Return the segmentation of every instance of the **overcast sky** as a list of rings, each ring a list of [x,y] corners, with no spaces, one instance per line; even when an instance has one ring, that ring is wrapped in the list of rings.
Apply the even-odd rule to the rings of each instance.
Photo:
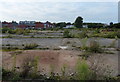
[[[0,20],[3,21],[10,21],[15,20],[13,21],[29,20],[45,22],[45,21],[56,22],[64,22],[62,21],[69,22],[74,22],[77,16],[82,16],[84,20],[84,22],[100,22],[105,23],[114,22],[118,22],[118,3],[116,2],[0,2]]]

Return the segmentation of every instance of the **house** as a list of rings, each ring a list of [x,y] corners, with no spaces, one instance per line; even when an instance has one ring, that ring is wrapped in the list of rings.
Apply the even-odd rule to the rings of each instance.
[[[35,22],[35,28],[38,29],[43,29],[44,28],[44,24],[41,22]]]
[[[48,22],[44,23],[44,28],[53,28],[54,27],[53,24],[47,21]]]
[[[18,27],[21,28],[35,28],[35,21],[20,21]]]

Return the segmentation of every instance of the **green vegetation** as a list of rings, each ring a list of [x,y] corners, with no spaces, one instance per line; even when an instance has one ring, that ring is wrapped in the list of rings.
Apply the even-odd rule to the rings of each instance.
[[[120,30],[118,29],[113,28],[111,29],[107,30],[109,29],[97,29],[94,31],[92,32],[94,33],[90,33],[89,36],[90,37],[97,37],[110,38],[117,38],[115,37],[120,38],[120,32],[119,34]]]
[[[97,41],[93,40],[90,41],[88,46],[87,44],[86,46],[88,39],[89,38],[85,38],[81,40],[82,45],[80,49],[83,50],[85,50],[87,52],[96,53],[100,53],[104,52],[102,48]]]
[[[82,38],[89,37],[87,38],[96,37],[111,38],[120,38],[120,29],[116,28],[83,28],[77,29],[79,28],[74,28],[70,29],[72,28],[67,29],[61,28],[52,28],[44,30],[47,31],[61,31],[59,32],[63,33],[63,37],[66,38]],[[36,30],[24,29],[16,28],[18,29],[5,28],[1,28],[3,34],[4,33],[9,35],[1,37],[4,38],[18,38],[18,37],[13,36],[14,34],[19,35],[24,35],[22,36],[26,35],[29,35],[25,37],[20,36],[22,37],[19,37],[21,38],[63,38],[58,36],[56,37],[52,36],[52,37],[51,36],[43,37],[45,36],[41,37],[37,37],[33,36],[37,33],[38,33],[38,35],[40,30]],[[29,34],[32,33],[33,33],[33,35]],[[50,32],[45,32],[48,33]]]
[[[89,73],[91,73],[89,69],[89,67],[85,60],[78,60],[76,68],[77,73],[76,76],[76,80],[90,80],[91,78],[91,74]]]
[[[68,31],[70,30],[65,30],[63,34],[64,37],[67,38],[72,38],[72,36],[70,32]]]
[[[1,29],[2,31],[2,33],[11,34],[19,34],[17,35],[23,34],[30,33],[30,30],[26,29],[23,29],[19,28],[15,29],[7,28],[6,27]]]
[[[87,44],[88,38],[87,37],[85,38],[80,40],[82,45],[81,46],[82,51],[83,50],[87,50]]]
[[[103,51],[98,42],[94,40],[89,42],[91,43],[90,44],[87,50],[90,52],[99,53],[103,52]]]
[[[24,47],[24,49],[34,49],[39,46],[37,45],[39,44],[33,43],[28,43],[30,44],[25,44]]]
[[[45,75],[41,74],[42,73],[38,71],[38,67],[39,57],[35,56],[37,57],[28,56],[30,57],[26,57],[23,62],[22,67],[22,71],[20,72],[17,71],[18,68],[15,68],[15,70],[10,70],[2,69],[2,78],[3,78],[2,80],[4,81],[9,80],[13,81],[22,80],[29,80],[27,81],[36,80],[44,80],[48,81],[49,80],[72,80],[70,81],[78,80],[82,81],[91,80],[100,80],[100,78],[102,77],[101,81],[102,80],[104,80],[108,81],[113,80],[117,80],[120,78],[118,77],[110,77],[109,75],[105,76],[107,75],[103,75],[106,73],[104,71],[108,70],[108,68],[100,69],[102,68],[97,65],[100,63],[96,63],[96,66],[95,64],[90,67],[85,60],[83,60],[79,59],[76,65],[75,73],[69,74],[68,75],[66,71],[69,69],[65,67],[67,66],[65,64],[61,70],[62,74],[63,75],[61,75],[54,73],[54,66],[52,66],[52,69],[49,76],[44,74]],[[104,72],[102,75],[98,72]],[[110,72],[109,70],[108,73]]]

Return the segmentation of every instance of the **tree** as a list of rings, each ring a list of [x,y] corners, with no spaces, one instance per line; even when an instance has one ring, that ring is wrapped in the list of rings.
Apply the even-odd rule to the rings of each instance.
[[[61,28],[66,27],[66,23],[64,22],[58,22],[60,23],[56,23],[56,27],[60,27]]]
[[[110,26],[113,25],[113,22],[110,22]]]
[[[78,16],[75,21],[74,23],[75,27],[80,28],[82,28],[83,22],[83,18],[79,16]]]
[[[71,25],[71,23],[69,22],[67,23],[65,24],[67,25]]]
[[[66,23],[65,22],[61,22],[60,24],[60,28],[66,27]]]

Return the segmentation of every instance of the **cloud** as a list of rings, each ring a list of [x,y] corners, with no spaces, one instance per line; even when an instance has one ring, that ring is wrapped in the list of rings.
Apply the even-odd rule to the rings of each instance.
[[[113,22],[117,22],[117,3],[115,2],[98,2],[100,3],[96,2],[1,2],[0,5],[0,18],[2,21],[7,20],[5,21],[17,20],[15,21],[26,20],[30,20],[43,21],[47,21],[58,22],[63,21],[70,22],[74,22],[75,18],[78,16],[82,16],[84,19],[84,21],[94,22],[108,22],[106,23],[113,21]]]
[[[118,2],[120,0],[2,0],[0,1],[7,2]]]

